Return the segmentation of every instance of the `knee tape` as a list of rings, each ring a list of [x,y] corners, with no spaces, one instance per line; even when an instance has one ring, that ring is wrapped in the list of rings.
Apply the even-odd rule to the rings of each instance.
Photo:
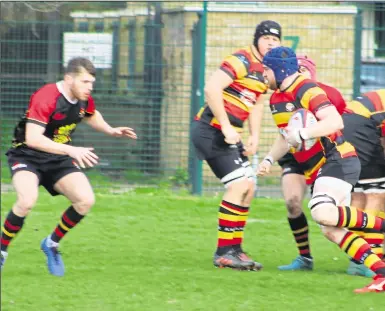
[[[308,207],[311,210],[318,206],[318,207],[323,204],[331,204],[336,205],[336,200],[326,193],[318,192],[320,193],[317,193],[313,194],[312,198],[309,202]]]

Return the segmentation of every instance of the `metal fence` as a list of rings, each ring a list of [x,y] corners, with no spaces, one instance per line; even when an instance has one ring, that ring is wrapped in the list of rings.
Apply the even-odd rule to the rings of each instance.
[[[74,136],[74,144],[94,146],[102,161],[97,168],[87,172],[96,188],[122,190],[136,186],[156,186],[185,187],[196,193],[222,191],[222,186],[213,176],[206,165],[196,159],[189,138],[190,124],[194,115],[204,103],[203,93],[204,81],[220,64],[223,58],[237,49],[250,44],[256,24],[262,20],[271,19],[278,21],[283,26],[283,44],[293,47],[298,53],[306,53],[317,61],[319,80],[337,86],[348,99],[361,92],[382,87],[385,83],[384,69],[385,41],[385,5],[380,3],[353,5],[334,3],[279,3],[163,2],[128,2],[116,4],[115,9],[107,2],[94,3],[59,3],[46,13],[43,4],[16,4],[19,12],[0,19],[0,74],[2,182],[10,181],[4,153],[10,144],[13,126],[28,104],[29,96],[43,84],[61,79],[66,58],[72,55],[89,55],[98,66],[94,96],[97,107],[112,125],[127,125],[136,129],[139,139],[135,142],[109,138],[97,133],[91,133],[86,126],[80,126]],[[258,195],[279,196],[279,168],[275,167],[272,176],[258,180]],[[268,151],[276,132],[269,112],[266,108],[259,154],[261,158]],[[1,2],[2,9],[16,10],[8,5],[6,9]]]

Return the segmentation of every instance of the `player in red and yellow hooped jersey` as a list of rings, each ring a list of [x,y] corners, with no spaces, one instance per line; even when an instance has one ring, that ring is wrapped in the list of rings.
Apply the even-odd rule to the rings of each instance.
[[[307,185],[312,185],[317,176],[318,170],[325,162],[324,151],[319,139],[316,144],[312,149],[313,156],[316,160],[314,161],[315,165],[310,168],[297,162],[292,153],[288,153],[277,162],[282,169],[281,187],[287,210],[289,224],[296,242],[299,254],[290,264],[279,266],[279,270],[313,270],[313,258],[310,251],[309,232],[308,222],[302,207]],[[317,81],[317,85],[323,89],[330,101],[336,108],[339,113],[343,112],[346,106],[345,100],[340,92],[335,88]],[[305,78],[316,81],[316,63],[306,55],[297,55],[299,71]],[[287,105],[286,110],[294,109],[292,105]]]
[[[367,228],[385,232],[385,219],[371,215],[345,204],[350,195],[351,190],[358,180],[360,169],[360,163],[353,146],[345,140],[341,132],[343,125],[343,121],[335,106],[331,104],[326,94],[314,81],[306,79],[298,73],[299,68],[297,58],[293,50],[286,47],[278,47],[271,50],[264,56],[263,63],[265,67],[264,75],[271,89],[275,90],[270,100],[273,118],[278,128],[285,130],[285,136],[279,133],[268,155],[260,164],[257,173],[262,176],[270,172],[272,163],[282,157],[291,149],[296,160],[301,163],[310,163],[314,160],[311,154],[304,154],[295,150],[300,141],[318,137],[321,141],[326,161],[319,170],[317,177],[314,183],[312,197],[308,205],[311,211],[312,218],[321,226],[323,234],[331,241],[335,243],[352,258],[364,264],[375,273],[376,277],[372,283],[356,292],[385,291],[385,264],[377,255],[373,253],[370,246],[366,241],[347,229],[362,229]],[[296,108],[304,108],[312,112],[319,121],[315,124],[306,128],[292,128],[286,127],[294,110],[288,113],[285,108],[289,102]]]
[[[385,135],[385,89],[382,89],[374,91],[368,92],[356,98],[347,104],[346,111],[342,116],[344,121],[344,135],[348,141],[352,143],[356,150],[361,163],[361,171],[358,183],[354,187],[352,195],[352,205],[373,215],[385,216],[385,165],[384,150],[381,140]],[[358,233],[372,246],[372,250],[381,257],[384,257],[384,235],[379,232],[371,230],[363,230]],[[364,268],[356,263],[350,263],[348,274],[360,273]]]
[[[281,33],[281,28],[279,24],[273,21],[262,21],[256,28],[253,44],[237,51],[225,58],[220,67],[213,74],[207,82],[205,87],[206,105],[196,115],[192,132],[192,140],[199,158],[206,161],[217,178],[221,180],[226,189],[224,196],[219,208],[219,220],[217,249],[213,260],[215,266],[228,267],[244,269],[260,269],[262,266],[246,256],[242,249],[243,233],[247,218],[250,204],[255,192],[254,173],[246,156],[255,154],[258,147],[260,130],[263,114],[263,94],[268,90],[264,81],[262,61],[263,56],[271,49],[280,45]],[[245,146],[242,145],[240,133],[246,120],[248,120],[250,136]]]

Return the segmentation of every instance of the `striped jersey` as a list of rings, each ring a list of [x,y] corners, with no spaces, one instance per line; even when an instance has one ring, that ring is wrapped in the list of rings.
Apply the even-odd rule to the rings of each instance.
[[[259,96],[267,91],[267,86],[264,81],[263,72],[263,67],[259,59],[253,53],[251,46],[239,50],[225,58],[219,68],[231,77],[233,81],[228,87],[223,90],[223,98],[224,106],[231,124],[238,132],[242,131],[244,122],[249,116],[251,108],[254,106]],[[219,123],[208,105],[203,106],[195,117],[195,120],[199,120],[219,129],[221,128]]]
[[[377,127],[381,130],[381,135],[385,137],[385,89],[382,89],[374,91],[368,92],[348,103],[346,108],[346,112],[358,114],[367,118],[371,118],[375,123]]]
[[[299,75],[293,83],[285,91],[277,90],[272,94],[270,101],[270,108],[275,122],[278,128],[285,128],[288,124],[290,118],[295,110],[302,108],[307,109],[316,115],[317,111],[332,104],[336,105],[339,101],[344,100],[338,90],[329,86],[325,87],[320,83],[307,79]],[[338,158],[343,158],[357,156],[354,147],[344,139],[341,131],[338,131],[326,137],[321,137],[313,147],[305,151],[296,151],[292,147],[290,151],[294,157],[304,170],[305,176],[308,184],[310,184],[315,180],[317,172],[325,162],[328,157],[334,156]],[[327,90],[327,95],[323,88]],[[330,98],[334,99],[332,103]]]

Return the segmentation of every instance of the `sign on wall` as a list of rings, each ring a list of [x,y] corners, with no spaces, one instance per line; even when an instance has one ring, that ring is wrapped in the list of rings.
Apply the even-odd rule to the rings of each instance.
[[[96,68],[100,68],[104,69],[111,68],[112,64],[112,34],[104,33],[90,33],[68,32],[64,33],[63,40],[63,65],[66,66],[68,62],[71,58],[78,57],[86,57],[92,61]]]

